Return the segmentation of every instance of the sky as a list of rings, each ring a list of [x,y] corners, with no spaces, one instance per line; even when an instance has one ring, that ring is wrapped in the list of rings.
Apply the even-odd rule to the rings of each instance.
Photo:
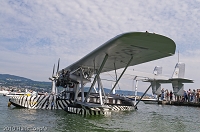
[[[200,0],[177,0],[173,1],[157,0],[144,0],[140,1],[134,0],[72,0],[15,0],[1,0],[0,7],[0,74],[9,74],[16,75],[39,81],[49,81],[48,79],[52,74],[53,65],[58,63],[57,62],[60,57],[60,68],[64,68],[80,59],[87,54],[110,39],[120,34],[128,32],[152,32],[166,36],[172,39],[176,44],[176,54],[173,56],[134,66],[129,67],[124,77],[119,83],[119,89],[129,90],[133,90],[133,77],[126,78],[127,74],[131,75],[132,70],[151,73],[156,65],[163,67],[163,74],[171,78],[175,66],[178,61],[178,51],[179,53],[179,61],[184,62],[186,66],[185,73],[185,77],[195,80],[193,84],[186,84],[185,89],[195,89],[200,88],[200,81],[199,77],[200,73],[199,67],[200,63],[200,15]],[[145,91],[149,84],[143,82],[139,82],[138,87],[138,91]],[[104,82],[104,87],[110,87],[112,82]],[[101,75],[105,77],[115,73],[113,73]],[[172,87],[167,85],[166,87]]]

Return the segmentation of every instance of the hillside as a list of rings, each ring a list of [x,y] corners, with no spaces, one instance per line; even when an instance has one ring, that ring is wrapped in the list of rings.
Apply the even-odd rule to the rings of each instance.
[[[29,88],[42,88],[47,89],[51,88],[51,82],[46,82],[34,81],[30,79],[23,77],[16,76],[14,75],[4,74],[0,74],[0,84],[1,86],[10,87],[10,86],[14,87]]]

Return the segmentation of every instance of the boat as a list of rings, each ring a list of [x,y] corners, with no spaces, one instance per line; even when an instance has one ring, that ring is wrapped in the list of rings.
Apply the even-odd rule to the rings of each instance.
[[[0,95],[5,95],[9,93],[10,91],[5,90],[1,90],[0,93]]]
[[[10,97],[15,96],[22,96],[28,93],[22,92],[9,92],[5,94],[2,95]]]
[[[150,98],[146,98],[148,99],[144,99],[140,100],[142,101],[146,104],[158,104],[158,99]]]

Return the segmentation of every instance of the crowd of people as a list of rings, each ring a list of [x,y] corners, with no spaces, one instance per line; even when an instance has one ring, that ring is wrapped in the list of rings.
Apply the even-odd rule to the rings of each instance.
[[[183,101],[188,102],[200,102],[200,97],[199,99],[200,91],[198,90],[192,89],[194,90],[189,89],[187,92],[185,89],[184,94],[182,98]]]
[[[198,103],[200,102],[200,89],[195,90],[194,88],[193,90],[189,89],[188,91],[184,90],[184,94],[182,96],[178,96],[174,95],[174,94],[171,89],[170,92],[168,89],[164,90],[164,88],[162,88],[160,98],[161,96],[161,100],[172,101],[174,100],[175,101],[191,102]]]

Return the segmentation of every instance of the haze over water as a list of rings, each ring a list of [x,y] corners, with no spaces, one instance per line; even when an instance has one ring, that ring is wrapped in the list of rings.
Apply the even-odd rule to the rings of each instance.
[[[145,104],[142,102],[139,103],[137,111],[125,112],[114,112],[109,116],[91,116],[83,117],[79,115],[69,114],[62,110],[39,110],[21,109],[13,107],[9,108],[7,106],[8,101],[9,97],[0,96],[0,113],[1,111],[0,120],[0,131],[30,131],[65,132],[65,131],[72,132],[105,132],[103,131],[111,132],[115,131],[119,132],[123,131],[132,132],[147,132],[151,131],[160,132],[162,131],[167,132],[195,132],[200,131],[200,119],[199,121],[200,113],[200,108],[195,107],[175,106],[160,105],[150,104]]]

